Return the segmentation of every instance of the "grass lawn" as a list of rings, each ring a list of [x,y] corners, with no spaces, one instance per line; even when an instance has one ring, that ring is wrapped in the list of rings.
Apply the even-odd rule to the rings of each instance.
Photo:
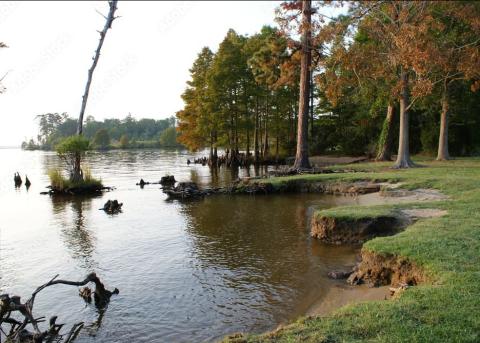
[[[316,211],[314,214],[317,218],[324,216],[338,219],[343,220],[349,220],[353,221],[355,220],[375,218],[386,216],[395,216],[395,209],[399,206],[385,205],[373,205],[371,206],[354,206],[334,207],[334,208]]]
[[[235,338],[225,338],[226,342],[436,342],[480,342],[480,159],[470,158],[444,162],[415,160],[422,167],[405,170],[394,170],[389,168],[393,163],[378,163],[356,164],[338,167],[359,170],[355,173],[335,174],[299,175],[267,180],[277,186],[294,179],[309,181],[335,182],[361,180],[376,180],[402,182],[405,189],[434,188],[449,196],[448,200],[406,205],[401,207],[412,207],[435,208],[447,210],[448,214],[442,217],[420,220],[400,233],[393,236],[372,239],[362,247],[376,253],[387,253],[406,257],[424,270],[430,282],[407,289],[399,297],[388,301],[368,302],[343,307],[327,317],[303,318],[276,331],[260,335],[246,335]],[[365,210],[373,213],[388,211],[388,204],[377,208]],[[349,215],[358,216],[363,211],[356,208]]]

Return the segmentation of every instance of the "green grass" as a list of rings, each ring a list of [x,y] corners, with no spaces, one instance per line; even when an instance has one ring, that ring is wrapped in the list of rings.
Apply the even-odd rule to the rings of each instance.
[[[66,178],[60,170],[54,169],[50,170],[48,174],[50,179],[50,184],[54,190],[62,191],[74,188],[94,189],[103,187],[101,180],[97,179],[93,177],[89,168],[83,168],[84,178],[83,182],[73,182]]]
[[[315,182],[336,182],[360,180],[378,180],[401,181],[405,189],[424,188],[435,188],[449,196],[449,200],[418,204],[414,207],[433,207],[447,210],[448,214],[442,217],[420,220],[400,233],[393,236],[373,239],[364,244],[363,249],[378,253],[388,253],[406,257],[424,270],[432,282],[407,289],[400,297],[387,301],[362,303],[341,308],[327,317],[304,318],[277,331],[261,335],[251,335],[225,341],[252,342],[480,342],[480,158],[470,158],[444,162],[415,161],[423,167],[406,170],[393,170],[388,168],[392,163],[371,163],[337,167],[361,170],[361,172],[340,174],[303,175],[273,179],[273,183],[278,186],[293,179]],[[375,208],[366,209],[364,214],[353,212],[349,209],[331,209],[337,213],[350,211],[350,215],[378,214],[389,209],[386,205]]]
[[[388,205],[375,205],[373,206],[350,206],[336,207],[329,209],[315,211],[314,215],[317,217],[323,217],[321,216],[331,217],[344,220],[355,220],[372,218],[376,218],[386,216],[394,216],[395,212],[396,206]]]

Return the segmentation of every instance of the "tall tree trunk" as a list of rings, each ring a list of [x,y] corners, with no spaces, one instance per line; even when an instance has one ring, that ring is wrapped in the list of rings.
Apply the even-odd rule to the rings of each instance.
[[[244,92],[245,112],[245,116],[246,136],[246,154],[247,162],[250,154],[250,121],[249,108],[248,104],[249,104],[248,98],[247,87],[244,81]]]
[[[387,109],[387,114],[383,124],[381,133],[379,138],[377,152],[376,161],[390,161],[392,153],[393,134],[394,112],[394,106],[392,102],[389,102]]]
[[[310,105],[309,109],[310,115],[310,139],[312,143],[314,139],[314,91],[313,72],[313,68],[311,68],[310,75]]]
[[[246,154],[247,158],[249,157],[250,153],[250,133],[248,128],[247,126],[246,139]]]
[[[446,160],[450,159],[449,151],[448,146],[448,114],[449,106],[448,89],[448,85],[447,80],[445,80],[443,92],[441,101],[442,107],[441,113],[440,130],[438,149],[437,160]]]
[[[234,128],[235,138],[235,159],[237,159],[239,151],[239,145],[238,126],[238,119],[239,113],[238,115],[239,110],[237,107],[238,101],[237,90],[236,88],[234,92],[235,108],[235,124]]]
[[[210,146],[209,161],[211,165],[213,161],[213,143],[214,139],[213,135],[213,131],[211,131],[210,134]]]
[[[402,68],[401,75],[401,83],[400,106],[400,125],[399,142],[397,159],[393,167],[394,168],[407,168],[414,167],[414,163],[411,161],[409,149],[409,117],[408,108],[409,102],[408,81],[408,77],[405,71]]]
[[[275,162],[278,163],[279,157],[279,134],[277,129],[276,137],[276,141],[275,158]]]
[[[214,134],[214,158],[216,163],[218,160],[217,142],[218,141],[217,132],[215,129]]]
[[[256,98],[255,121],[254,134],[254,159],[255,163],[258,163],[259,159],[259,140],[258,142],[259,137],[258,132],[259,134],[259,112],[258,95]]]
[[[98,63],[100,55],[101,49],[103,45],[105,37],[113,22],[115,18],[114,14],[117,8],[117,0],[112,0],[114,1],[109,1],[109,10],[103,30],[99,32],[100,36],[99,42],[93,58],[92,66],[88,71],[88,75],[84,93],[82,100],[81,108],[77,125],[77,134],[82,136],[83,130],[83,120],[88,98],[94,71]],[[72,173],[70,177],[72,181],[76,182],[83,181],[83,176],[81,168],[81,156],[78,152],[75,157],[75,161]]]
[[[309,104],[309,96],[311,57],[311,0],[302,1],[302,23],[303,27],[302,42],[301,68],[300,83],[299,109],[298,114],[297,144],[296,157],[293,168],[298,170],[310,168],[310,165],[308,155],[308,144],[307,139]]]
[[[295,153],[295,145],[296,125],[296,120],[297,122],[296,113],[296,102],[293,102],[293,104],[291,104],[291,115],[289,133],[289,154],[294,155]]]
[[[263,115],[259,116],[259,138],[259,154],[262,159],[263,159],[264,156],[263,155],[264,150],[263,147],[263,134],[264,116],[265,115],[263,112]]]
[[[234,117],[232,112],[230,116],[230,121],[229,146],[230,150],[233,151],[234,149],[234,141],[235,143],[234,134]],[[230,110],[231,111],[232,111],[231,107]]]
[[[239,143],[238,126],[238,117],[237,115],[235,122],[235,154],[238,155],[239,153]]]
[[[266,159],[268,158],[269,151],[268,132],[268,125],[269,105],[269,101],[268,96],[267,94],[266,100],[266,104],[264,120],[264,134],[263,153],[263,158]]]

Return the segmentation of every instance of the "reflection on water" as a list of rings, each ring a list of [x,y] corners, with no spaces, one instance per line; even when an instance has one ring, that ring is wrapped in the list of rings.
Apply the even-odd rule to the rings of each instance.
[[[105,185],[117,187],[115,191],[97,197],[77,198],[43,196],[39,194],[48,183],[47,170],[62,166],[55,153],[0,150],[0,160],[9,162],[0,167],[0,209],[9,209],[0,215],[0,291],[28,296],[34,288],[58,273],[64,279],[79,280],[91,271],[97,272],[109,288],[118,287],[121,293],[114,298],[106,313],[86,304],[77,295],[77,290],[68,287],[48,289],[36,301],[36,315],[58,315],[61,322],[72,323],[84,320],[86,325],[77,342],[175,342],[212,341],[234,331],[263,331],[290,320],[303,313],[337,283],[326,278],[327,270],[353,264],[356,248],[326,246],[310,239],[307,230],[312,209],[353,202],[353,198],[306,195],[260,196],[215,196],[192,202],[167,201],[159,185],[148,185],[141,189],[135,185],[142,177],[145,181],[157,181],[166,174],[170,174],[180,181],[193,181],[203,186],[218,186],[227,184],[239,177],[264,175],[269,168],[225,169],[214,170],[198,165],[187,165],[185,160],[197,157],[184,152],[150,150],[94,152],[88,154],[87,161],[94,175],[100,177]],[[119,216],[110,216],[99,210],[109,198],[125,203]],[[28,193],[24,187],[14,189],[11,176],[17,170],[23,175],[27,172],[32,185]]]
[[[61,223],[61,235],[67,249],[70,253],[73,259],[77,261],[79,266],[83,269],[91,271],[95,270],[98,266],[93,259],[93,255],[95,248],[95,238],[94,233],[89,230],[88,220],[84,213],[92,210],[92,197],[71,197],[61,196],[59,197],[50,197],[52,204],[53,212]]]

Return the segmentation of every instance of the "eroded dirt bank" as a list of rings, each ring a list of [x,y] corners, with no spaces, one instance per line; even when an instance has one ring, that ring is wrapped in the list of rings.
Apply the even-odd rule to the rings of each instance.
[[[311,232],[311,236],[326,243],[335,244],[359,244],[364,242],[369,239],[380,236],[391,235],[398,231],[401,227],[405,227],[410,221],[404,216],[392,214],[369,218],[341,219],[329,216],[314,216],[312,219]]]
[[[361,262],[356,266],[354,271],[347,280],[348,284],[356,285],[361,283],[365,283],[371,286],[391,285],[395,287],[403,285],[413,286],[426,281],[427,279],[422,269],[417,266],[406,258],[390,254],[382,254],[373,252],[363,249],[361,253]]]

